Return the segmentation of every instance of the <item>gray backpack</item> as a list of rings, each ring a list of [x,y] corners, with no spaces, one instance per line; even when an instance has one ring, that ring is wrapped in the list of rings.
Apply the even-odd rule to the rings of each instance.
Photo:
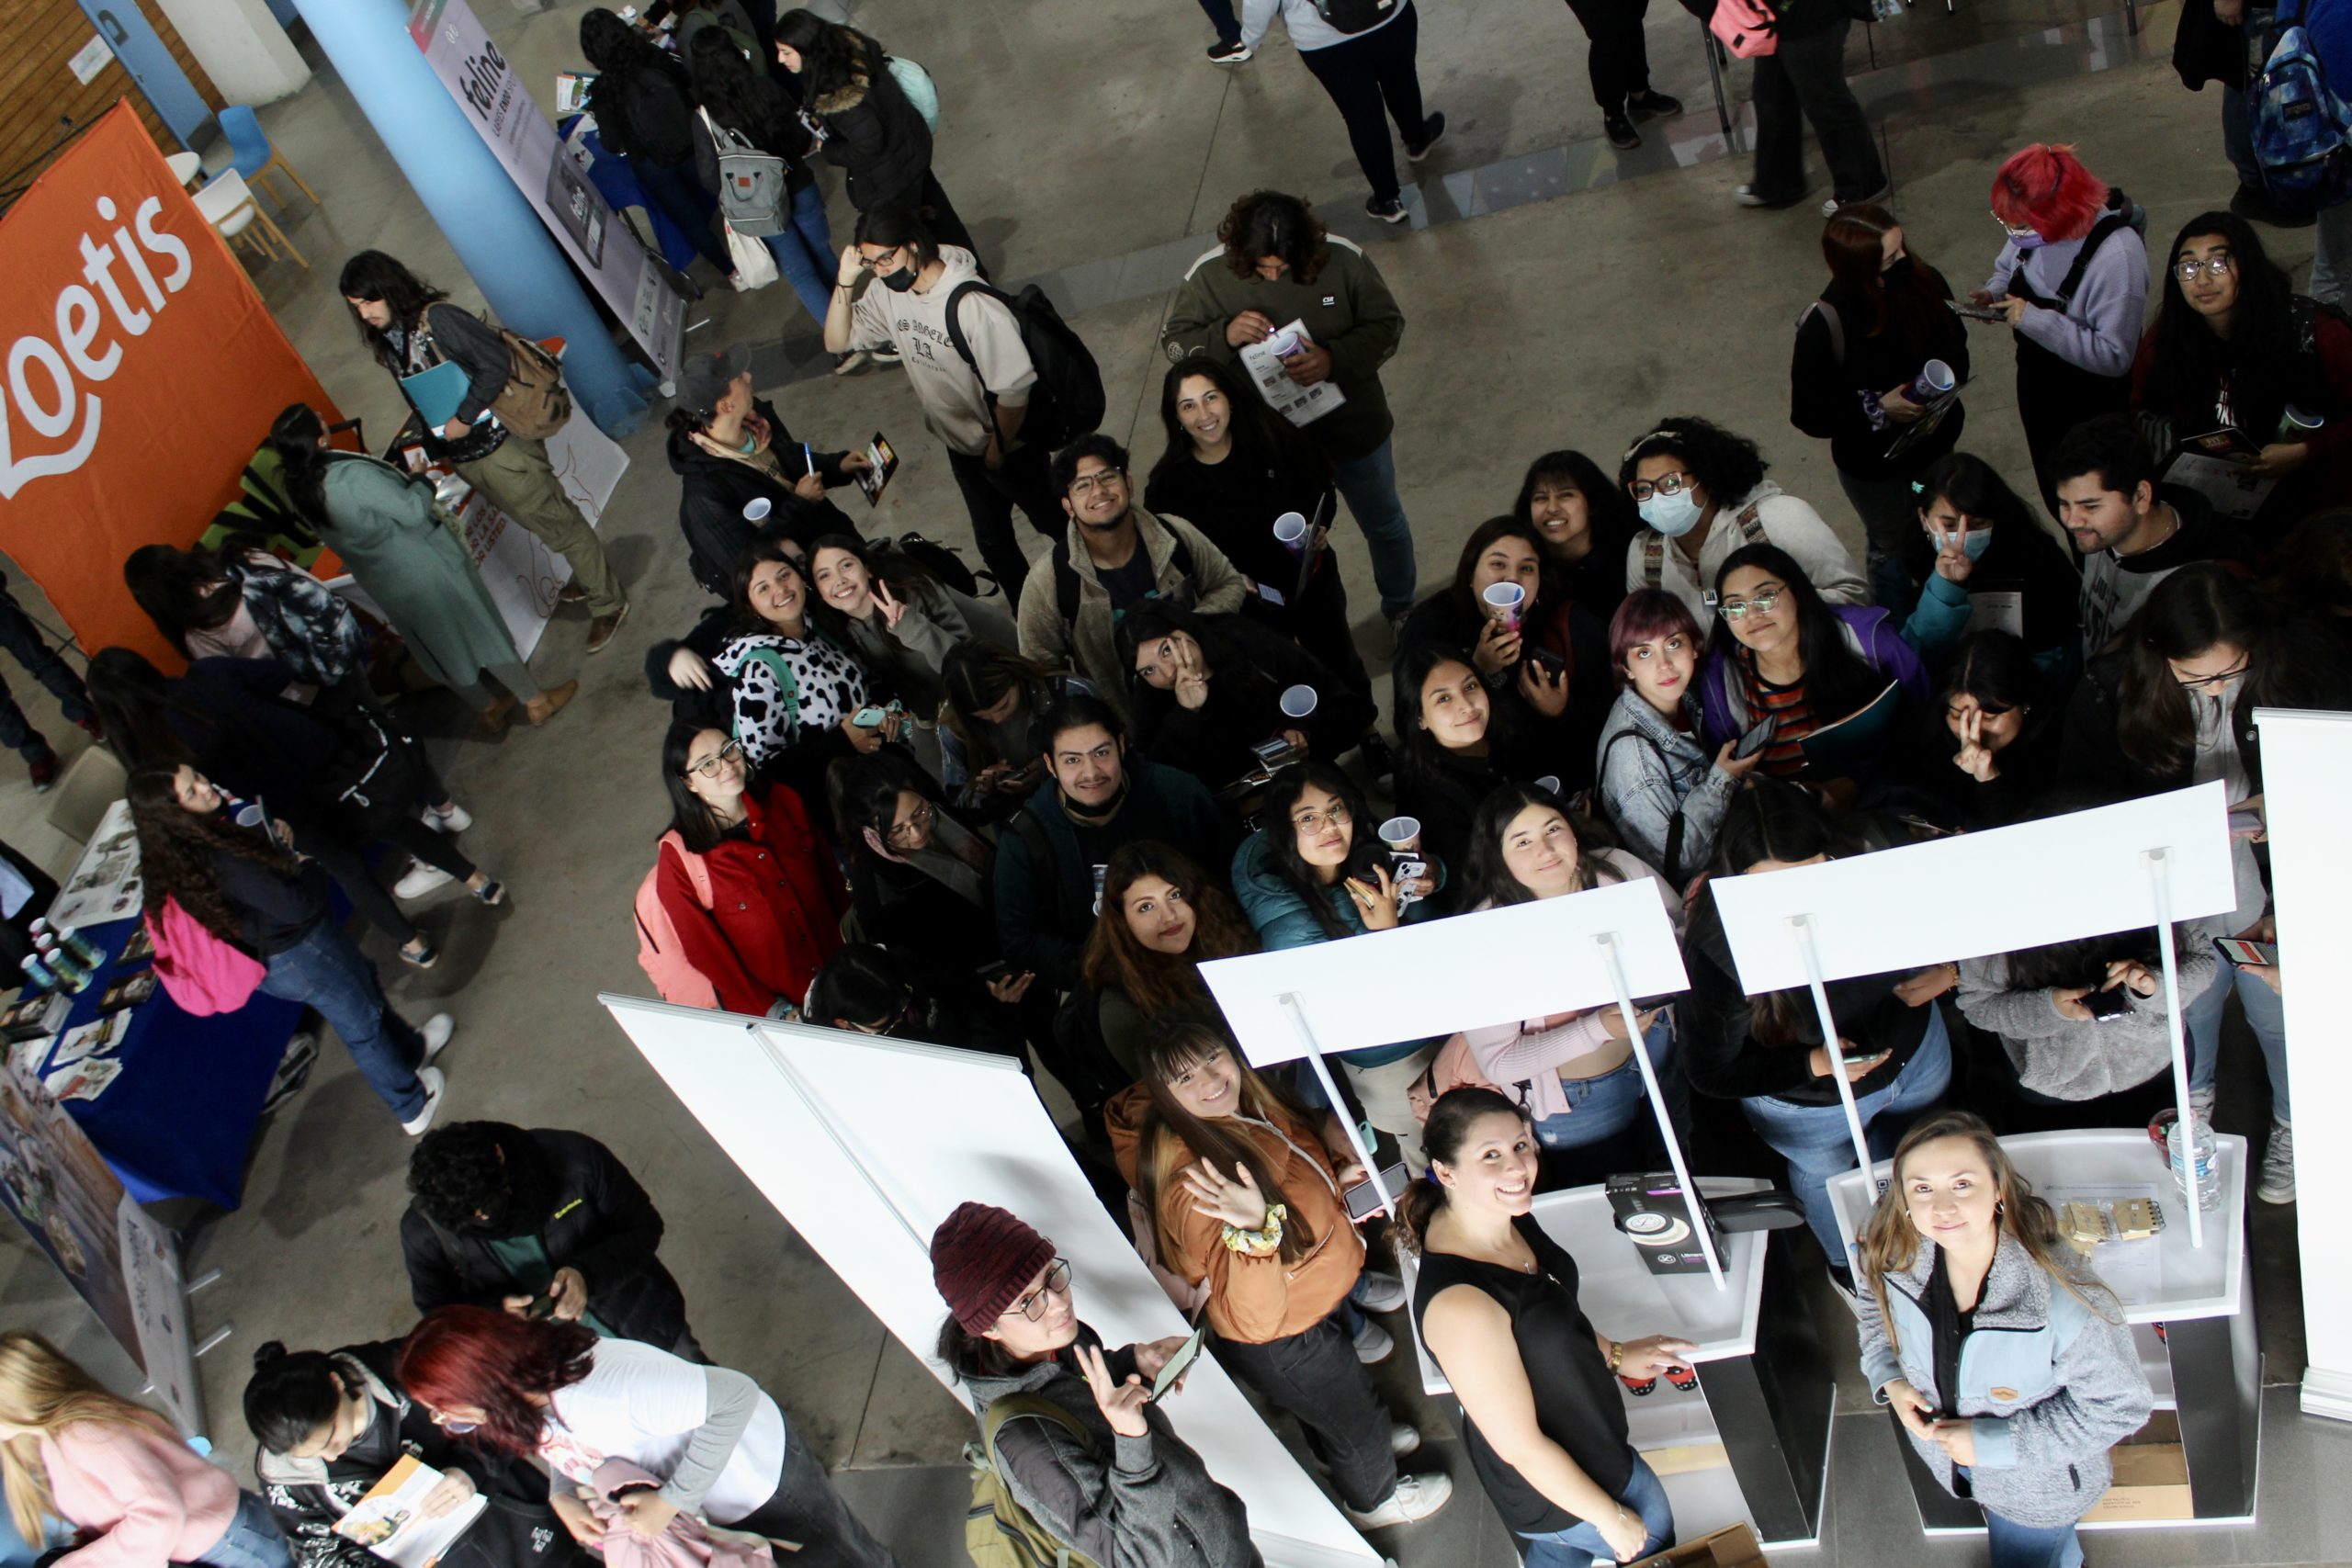
[[[706,111],[702,117],[714,143],[719,175],[717,197],[721,216],[733,231],[747,238],[764,238],[783,231],[787,219],[789,167],[784,158],[763,151],[734,130],[718,124]]]

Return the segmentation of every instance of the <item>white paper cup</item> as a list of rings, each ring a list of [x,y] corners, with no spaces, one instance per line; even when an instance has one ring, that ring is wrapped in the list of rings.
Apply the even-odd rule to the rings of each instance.
[[[1498,582],[1488,586],[1480,596],[1489,616],[1503,621],[1513,631],[1519,630],[1526,595],[1523,586],[1515,582]]]
[[[1556,795],[1560,794],[1562,782],[1558,775],[1544,775],[1538,778],[1534,783],[1536,788]]]
[[[1304,721],[1316,711],[1318,700],[1317,692],[1310,685],[1299,684],[1285,689],[1280,695],[1279,702],[1283,715],[1294,720]]]
[[[1417,849],[1422,829],[1417,818],[1398,815],[1383,822],[1377,829],[1377,835],[1392,853],[1405,853]]]
[[[1304,557],[1308,530],[1308,525],[1303,514],[1293,512],[1281,514],[1272,525],[1273,536],[1295,557]]]
[[[769,516],[772,510],[772,502],[766,497],[759,497],[752,500],[743,506],[742,514],[746,521],[755,524],[763,522]]]
[[[1284,328],[1272,333],[1264,341],[1265,346],[1280,358],[1285,358],[1298,352],[1302,346],[1299,335]]]

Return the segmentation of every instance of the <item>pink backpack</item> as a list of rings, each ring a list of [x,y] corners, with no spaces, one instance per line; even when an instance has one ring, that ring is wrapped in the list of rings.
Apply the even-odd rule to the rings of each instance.
[[[1708,24],[1709,29],[1736,57],[1749,58],[1777,52],[1778,15],[1767,0],[1716,0]]]
[[[243,1007],[266,976],[266,966],[242,950],[221,939],[167,895],[160,911],[141,917],[154,950],[153,968],[175,1004],[191,1014],[209,1015],[235,1012]]]
[[[675,852],[689,876],[699,903],[707,910],[714,903],[713,886],[705,857],[688,851],[676,830],[670,830],[659,841],[656,864],[642,879],[635,899],[635,915],[639,942],[638,961],[664,1000],[680,1005],[716,1010],[720,1006],[715,984],[688,962],[673,921],[662,903],[657,888],[662,852]]]

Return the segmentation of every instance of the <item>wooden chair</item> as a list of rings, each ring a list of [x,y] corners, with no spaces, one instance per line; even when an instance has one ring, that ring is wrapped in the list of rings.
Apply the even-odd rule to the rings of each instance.
[[[232,168],[215,175],[204,187],[192,195],[195,206],[223,239],[233,243],[241,239],[270,259],[278,259],[278,247],[308,270],[308,263],[259,207],[242,175]]]
[[[231,143],[232,170],[264,189],[283,210],[287,202],[268,176],[282,170],[315,206],[319,198],[295,169],[274,147],[249,106],[226,106],[220,112],[217,119]]]

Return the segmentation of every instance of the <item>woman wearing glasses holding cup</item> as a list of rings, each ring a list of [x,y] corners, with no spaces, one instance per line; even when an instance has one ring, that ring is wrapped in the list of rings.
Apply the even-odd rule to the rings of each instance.
[[[1869,603],[1869,587],[1843,545],[1815,509],[1764,477],[1768,466],[1755,443],[1696,416],[1664,418],[1631,443],[1620,462],[1619,481],[1635,505],[1644,525],[1627,549],[1626,588],[1661,588],[1679,597],[1703,627],[1714,615],[1706,592],[1727,556],[1746,545],[1770,542],[1797,561],[1826,601],[1856,606]]]
[[[673,814],[658,849],[655,892],[674,931],[684,961],[712,986],[719,1010],[754,1016],[786,1016],[799,1006],[818,969],[842,946],[840,920],[849,900],[835,863],[797,793],[786,784],[753,782],[741,745],[719,729],[683,721],[673,724],[663,744],[662,771]]]
[[[934,1283],[948,1310],[938,1341],[938,1358],[958,1376],[981,1424],[983,1444],[1018,1505],[1058,1543],[1097,1563],[1142,1568],[1252,1568],[1258,1562],[1242,1501],[1209,1475],[1200,1457],[1178,1437],[1159,1404],[1182,1389],[1182,1371],[1157,1399],[1153,1385],[1186,1341],[1180,1335],[1111,1349],[1077,1314],[1072,1268],[1046,1237],[1004,1209],[967,1201],[935,1229],[930,1247]]]
[[[1745,740],[1769,722],[1769,732],[1746,749],[1759,745],[1763,774],[1850,791],[1883,775],[1894,739],[1902,733],[1902,710],[1922,711],[1933,696],[1924,668],[1880,607],[1830,606],[1790,554],[1770,544],[1746,546],[1731,554],[1717,571],[1712,600],[1718,617],[1699,683],[1704,743],[1711,748]],[[1836,742],[1807,749],[1806,739],[1834,725],[1849,727]],[[1875,711],[1889,686],[1897,690],[1890,711]]]

